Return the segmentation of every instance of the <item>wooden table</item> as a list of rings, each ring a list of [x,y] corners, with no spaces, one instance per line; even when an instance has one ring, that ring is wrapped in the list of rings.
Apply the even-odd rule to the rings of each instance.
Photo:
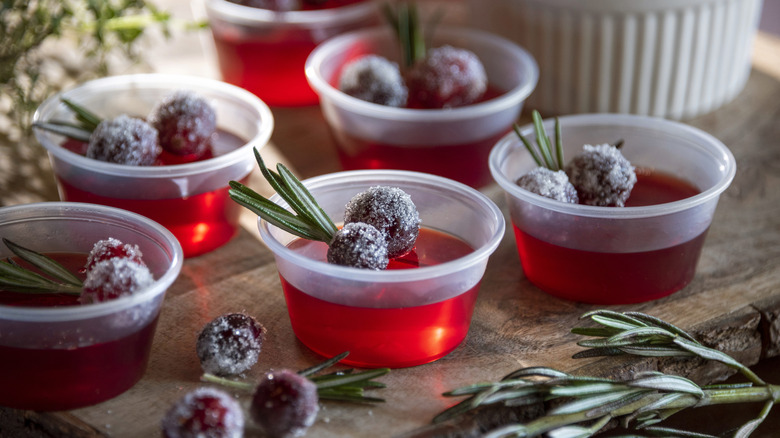
[[[714,135],[731,148],[737,160],[737,177],[721,198],[693,283],[668,298],[638,305],[609,307],[617,311],[629,310],[645,312],[667,320],[695,334],[704,344],[725,351],[748,365],[780,354],[780,122],[780,39],[761,34],[756,42],[756,61],[746,88],[735,100],[712,113],[687,122]],[[389,386],[377,394],[387,399],[386,404],[365,406],[324,402],[316,423],[308,432],[309,437],[396,436],[427,426],[433,416],[454,402],[439,395],[444,391],[479,381],[494,380],[522,366],[545,365],[576,373],[623,376],[639,370],[654,369],[683,375],[705,384],[728,376],[726,368],[692,360],[574,360],[570,356],[580,350],[568,329],[577,325],[579,316],[597,307],[552,298],[531,285],[522,275],[512,234],[508,233],[488,265],[467,340],[451,354],[433,364],[396,370],[381,379]],[[257,238],[254,217],[246,211],[245,228],[231,243],[209,254],[185,261],[180,277],[169,290],[162,310],[148,371],[137,385],[118,397],[98,405],[68,412],[38,413],[0,408],[0,436],[158,437],[160,419],[173,402],[199,385],[201,372],[194,346],[199,329],[210,319],[227,312],[246,311],[262,322],[269,331],[259,362],[246,378],[252,380],[270,369],[307,367],[322,360],[297,341],[292,332],[272,255]],[[276,129],[265,153],[290,165],[301,178],[339,170],[335,152],[318,107],[274,110]],[[495,185],[483,190],[503,207],[503,197]],[[267,189],[256,180],[252,184],[259,190]],[[258,436],[258,432],[250,427],[247,436]]]

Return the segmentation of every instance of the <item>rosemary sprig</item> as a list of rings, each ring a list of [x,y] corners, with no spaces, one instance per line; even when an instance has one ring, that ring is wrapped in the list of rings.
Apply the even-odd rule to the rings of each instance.
[[[537,110],[532,110],[532,118],[536,139],[536,148],[521,134],[520,128],[516,123],[513,127],[514,131],[525,146],[538,166],[547,168],[553,171],[563,170],[564,166],[564,158],[562,144],[561,129],[559,119],[555,117],[555,148],[553,151],[553,144],[546,132],[543,123],[541,115]]]
[[[17,256],[40,270],[45,276],[21,266],[9,258],[0,262],[0,289],[13,292],[28,293],[50,293],[81,294],[82,281],[57,262],[49,257],[19,245],[3,237],[2,242]]]
[[[52,132],[83,142],[89,142],[91,134],[102,120],[99,116],[93,113],[84,107],[64,97],[60,100],[74,113],[77,123],[60,120],[52,120],[33,123],[34,127]]]
[[[657,318],[637,312],[620,312],[599,310],[584,314],[602,327],[573,328],[572,333],[598,338],[577,343],[589,349],[574,356],[578,358],[622,354],[665,357],[686,356],[717,361],[737,370],[750,381],[746,383],[700,386],[685,378],[653,371],[636,374],[633,378],[624,380],[573,375],[547,367],[523,368],[509,374],[498,382],[480,383],[457,389],[443,395],[453,397],[466,395],[466,399],[444,411],[434,418],[434,423],[440,423],[482,406],[497,404],[519,407],[551,402],[555,404],[544,415],[522,424],[508,424],[493,430],[485,436],[492,438],[505,437],[590,437],[603,430],[610,420],[620,420],[624,428],[638,430],[630,436],[716,438],[706,434],[658,426],[659,422],[685,409],[717,404],[765,402],[757,417],[743,424],[732,436],[736,438],[747,438],[767,417],[774,404],[780,401],[780,386],[767,384],[746,367],[724,353],[704,346],[683,330]]]
[[[386,388],[385,384],[372,380],[390,373],[390,368],[382,368],[358,372],[348,369],[320,375],[313,375],[334,365],[345,358],[350,352],[345,352],[312,367],[297,372],[313,382],[317,387],[318,395],[321,400],[330,400],[357,403],[370,403],[385,402],[383,398],[364,396],[364,390]],[[214,383],[250,392],[255,391],[256,383],[235,381],[206,373],[200,379],[206,382]]]
[[[423,59],[426,55],[426,45],[424,36],[419,21],[419,14],[416,5],[412,2],[399,2],[394,9],[390,4],[384,4],[384,14],[386,19],[394,31],[397,37],[403,59],[403,67],[408,68],[415,64],[418,60]]]
[[[256,147],[254,153],[262,174],[279,196],[288,203],[293,212],[278,205],[237,181],[230,181],[229,196],[236,202],[244,206],[271,224],[302,238],[329,243],[338,230],[336,226],[301,182],[281,163],[277,163],[277,172],[268,169],[262,159]]]

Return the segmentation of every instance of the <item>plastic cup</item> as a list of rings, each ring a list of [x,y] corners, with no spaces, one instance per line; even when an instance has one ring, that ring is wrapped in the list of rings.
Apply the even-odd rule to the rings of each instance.
[[[546,292],[565,299],[596,304],[623,304],[643,302],[666,296],[683,288],[693,279],[698,260],[721,193],[730,185],[736,170],[734,157],[725,145],[707,133],[687,125],[662,119],[630,115],[601,114],[560,117],[565,158],[581,153],[583,144],[615,143],[619,139],[626,140],[621,152],[635,166],[678,177],[693,185],[700,193],[678,201],[635,207],[602,207],[563,203],[534,194],[515,185],[516,179],[536,166],[527,150],[514,133],[505,136],[490,153],[490,166],[494,179],[505,191],[521,262],[527,279]],[[533,126],[527,125],[520,130],[530,142],[534,142]],[[554,120],[544,120],[547,133],[553,133]]]
[[[303,181],[330,217],[337,223],[343,218],[345,204],[358,193],[377,185],[399,187],[410,195],[419,212],[423,227],[462,240],[474,250],[450,261],[414,269],[374,271],[329,264],[289,247],[297,238],[259,219],[260,235],[274,254],[285,295],[293,329],[300,341],[318,354],[331,357],[346,351],[351,352],[344,362],[363,367],[405,367],[431,362],[448,354],[462,342],[468,331],[478,290],[489,256],[497,247],[504,233],[504,219],[499,209],[483,194],[460,183],[436,176],[413,172],[385,170],[366,170],[335,173]],[[286,206],[276,194],[272,200]]]
[[[142,216],[115,208],[90,204],[59,202],[46,202],[0,208],[0,236],[41,253],[88,253],[96,241],[110,237],[139,246],[144,260],[156,281],[148,288],[129,296],[94,304],[51,307],[20,307],[9,305],[0,292],[0,357],[5,358],[0,363],[0,405],[13,408],[49,411],[73,409],[98,403],[119,395],[134,385],[143,375],[147,364],[160,308],[166,291],[178,276],[182,266],[182,249],[175,237],[162,226]],[[14,256],[5,245],[0,245],[0,259]]]
[[[377,24],[379,19],[377,3],[366,1],[336,8],[280,12],[240,5],[224,0],[206,0],[205,5],[214,41],[220,72],[225,81],[251,91],[271,106],[294,106],[317,105],[318,97],[308,85],[304,72],[305,61],[312,50],[325,39],[341,33]]]
[[[214,143],[215,157],[191,163],[159,166],[129,166],[90,159],[63,147],[64,137],[39,129],[34,132],[38,140],[47,150],[58,185],[61,200],[102,204],[133,211],[155,220],[170,230],[180,241],[186,257],[196,256],[213,250],[228,242],[238,231],[241,208],[227,195],[229,181],[247,179],[255,163],[252,148],[262,148],[269,140],[273,127],[273,118],[269,108],[258,98],[245,90],[216,80],[178,75],[145,74],[109,77],[88,82],[46,100],[33,116],[36,122],[57,119],[73,120],[73,115],[60,100],[64,96],[104,118],[115,117],[124,113],[145,118],[159,100],[177,90],[190,90],[206,98],[216,110],[219,135]]]
[[[535,60],[524,50],[510,41],[485,32],[460,28],[437,28],[431,43],[432,48],[447,44],[473,51],[481,60],[486,70],[489,86],[499,92],[498,96],[479,103],[450,109],[413,109],[385,106],[361,100],[339,91],[337,85],[342,67],[351,60],[367,54],[378,54],[400,63],[397,44],[391,29],[384,27],[353,32],[330,39],[313,51],[306,64],[306,74],[312,86],[320,96],[320,106],[336,143],[342,167],[346,170],[365,169],[396,169],[416,171],[440,175],[478,188],[491,182],[487,161],[491,147],[509,131],[518,118],[525,100],[532,92],[538,79],[538,70]]]

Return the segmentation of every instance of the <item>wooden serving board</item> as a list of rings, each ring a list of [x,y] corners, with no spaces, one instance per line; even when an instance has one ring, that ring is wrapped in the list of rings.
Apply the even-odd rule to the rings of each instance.
[[[731,148],[737,160],[737,177],[721,198],[693,283],[668,298],[632,306],[609,306],[614,311],[639,311],[657,316],[694,333],[704,344],[725,351],[748,365],[780,354],[780,140],[780,58],[766,66],[756,64],[746,88],[735,100],[715,112],[687,122],[714,135]],[[618,377],[643,369],[658,369],[687,376],[702,384],[720,380],[730,374],[725,368],[693,360],[645,360],[631,359],[575,360],[570,357],[580,349],[569,330],[580,323],[579,316],[597,307],[553,298],[534,287],[524,278],[510,231],[489,261],[468,338],[452,354],[432,364],[396,370],[381,379],[389,387],[375,393],[388,401],[381,405],[359,406],[325,402],[315,424],[306,435],[312,437],[388,436],[411,435],[428,425],[433,416],[454,402],[439,395],[445,391],[480,381],[495,380],[520,367],[542,365],[572,372]],[[147,437],[160,436],[159,423],[166,410],[185,393],[201,385],[201,371],[195,352],[195,339],[203,324],[224,312],[245,311],[255,316],[269,331],[258,363],[247,376],[247,380],[257,379],[265,370],[284,368],[301,369],[323,360],[298,342],[291,329],[273,256],[257,238],[254,217],[247,212],[242,232],[226,246],[200,257],[186,260],[180,276],[167,293],[145,378],[126,393],[98,405],[68,412],[40,413],[0,408],[0,436]],[[263,152],[290,164],[299,176],[308,177],[338,169],[334,149],[318,107],[298,109],[275,109],[276,127],[271,146]],[[503,196],[495,185],[483,190],[503,207]],[[778,53],[780,40],[761,38],[770,54]],[[251,184],[261,191],[266,190],[256,175]],[[251,426],[246,436],[260,436]],[[456,425],[463,430],[471,424]]]

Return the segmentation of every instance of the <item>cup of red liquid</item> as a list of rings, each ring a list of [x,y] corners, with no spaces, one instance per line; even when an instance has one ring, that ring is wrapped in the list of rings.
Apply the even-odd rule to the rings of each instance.
[[[181,246],[173,235],[159,224],[140,215],[111,207],[83,203],[45,202],[0,208],[0,236],[32,250],[50,256],[75,273],[84,267],[88,254],[96,242],[111,237],[140,248],[143,261],[149,269],[155,281],[132,295],[90,304],[80,304],[77,296],[51,293],[27,294],[6,291],[0,286],[0,367],[0,406],[43,411],[66,410],[95,404],[117,396],[132,387],[143,375],[148,361],[160,309],[166,291],[179,275],[183,258]],[[0,245],[0,260],[15,259],[14,254],[4,245]]]
[[[329,174],[302,181],[335,224],[342,222],[346,204],[353,196],[374,186],[398,187],[409,195],[416,206],[421,220],[421,230],[413,252],[392,261],[388,269],[379,271],[329,264],[326,259],[327,244],[298,238],[259,219],[260,235],[274,254],[294,332],[300,341],[315,352],[330,357],[345,351],[351,352],[343,362],[362,367],[407,367],[431,362],[448,354],[462,342],[468,331],[481,280],[489,258],[503,237],[505,224],[501,212],[491,200],[476,190],[457,182],[436,176],[414,172],[390,170],[362,170]],[[275,195],[270,200],[287,205]]]
[[[34,114],[34,121],[73,120],[74,114],[60,101],[63,96],[103,118],[111,118],[123,114],[145,118],[161,99],[179,90],[191,91],[207,100],[216,112],[217,131],[212,140],[212,157],[185,163],[178,163],[172,155],[161,155],[162,165],[134,166],[100,161],[85,157],[86,144],[40,129],[35,131],[38,141],[47,149],[62,200],[107,205],[129,210],[151,218],[167,228],[180,240],[186,258],[210,252],[228,242],[238,232],[240,208],[227,195],[229,180],[246,180],[254,165],[253,147],[261,148],[268,142],[273,128],[273,118],[268,106],[251,93],[220,81],[185,75],[141,74],[108,77],[90,81],[46,100]]]
[[[205,0],[205,7],[215,45],[216,55],[223,80],[251,91],[272,106],[297,106],[316,105],[319,99],[307,82],[304,72],[304,65],[311,51],[325,39],[341,33],[376,24],[379,20],[378,8],[376,2],[365,0],[328,0],[320,2],[303,2],[302,9],[282,12],[248,6],[225,0]]]
[[[492,183],[487,161],[490,150],[500,138],[508,132],[519,116],[524,100],[531,94],[538,80],[538,68],[536,62],[524,49],[509,41],[489,33],[462,28],[435,28],[430,46],[438,47],[446,44],[471,51],[479,57],[487,73],[488,89],[485,100],[459,107],[443,109],[398,108],[367,102],[338,90],[339,77],[345,64],[366,54],[377,54],[400,64],[400,54],[395,35],[389,27],[379,27],[349,33],[332,38],[313,51],[306,64],[306,74],[312,86],[320,95],[320,106],[336,143],[341,164],[345,170],[366,169],[399,169],[429,173],[452,179],[476,188]]]
[[[536,166],[528,151],[515,133],[508,134],[497,143],[490,156],[490,168],[495,180],[505,191],[521,263],[527,279],[549,294],[569,300],[597,304],[625,304],[649,301],[669,295],[688,285],[694,277],[697,263],[721,193],[729,186],[736,172],[735,159],[727,147],[714,137],[694,127],[663,119],[635,115],[588,114],[559,117],[565,161],[583,151],[583,145],[613,144],[623,139],[622,154],[636,169],[637,180],[624,207],[607,207],[565,203],[537,195],[516,185],[516,179]],[[535,137],[533,125],[521,127],[520,132],[533,144]],[[554,120],[544,120],[546,132],[553,133]]]

